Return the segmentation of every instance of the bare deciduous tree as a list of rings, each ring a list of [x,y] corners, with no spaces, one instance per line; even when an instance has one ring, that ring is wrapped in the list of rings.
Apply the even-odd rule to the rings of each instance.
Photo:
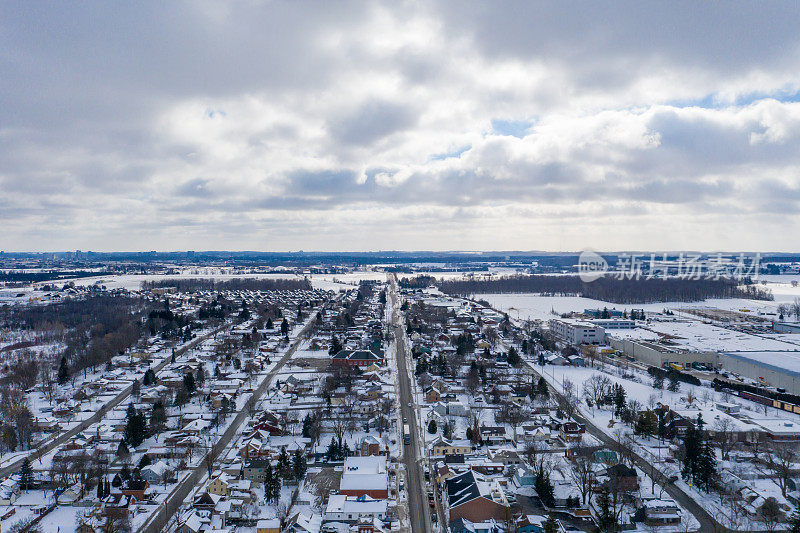
[[[795,443],[781,442],[771,442],[764,457],[767,468],[772,475],[773,480],[780,489],[783,496],[786,497],[788,481],[792,478],[795,465],[798,459],[798,452]]]
[[[587,498],[590,498],[593,491],[595,475],[594,463],[588,457],[582,456],[577,458],[571,463],[570,475],[573,481],[580,491],[582,498],[582,504],[587,505]]]

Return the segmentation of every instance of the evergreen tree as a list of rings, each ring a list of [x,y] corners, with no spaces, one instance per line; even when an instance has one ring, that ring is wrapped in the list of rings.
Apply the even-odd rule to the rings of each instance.
[[[288,322],[286,318],[284,318],[281,324],[281,332],[284,336],[288,335],[289,330],[289,326]]]
[[[605,533],[609,533],[618,531],[619,527],[612,505],[611,499],[607,488],[602,488],[599,494],[596,503],[597,508],[596,523],[596,528],[598,532]]]
[[[123,466],[119,474],[121,479],[124,481],[127,481],[131,479],[131,473],[129,469],[127,464],[123,464]]]
[[[126,415],[127,419],[124,438],[127,444],[135,448],[141,444],[147,436],[146,433],[146,422],[144,416],[135,409],[133,404],[129,404]]]
[[[658,371],[653,377],[652,385],[654,389],[660,390],[664,388],[664,377],[662,373]]]
[[[687,480],[693,480],[697,471],[697,460],[700,454],[700,444],[697,431],[693,426],[688,426],[683,439],[683,465],[681,473],[683,478]]]
[[[145,454],[141,457],[141,458],[138,465],[138,469],[140,470],[151,464],[151,460],[149,455]]]
[[[269,317],[266,322],[266,329],[273,329],[274,327],[274,325],[271,317]]]
[[[195,381],[194,376],[191,371],[184,375],[183,381],[185,390],[190,397],[194,393],[196,389],[196,385]]]
[[[552,484],[548,473],[540,470],[536,474],[534,487],[536,492],[543,505],[549,508],[553,507],[555,501],[554,488]]]
[[[143,383],[145,386],[149,386],[153,385],[156,381],[155,373],[154,372],[152,368],[148,368],[143,377]]]
[[[118,446],[117,453],[117,457],[123,462],[127,461],[130,456],[130,452],[125,442],[125,440],[121,440]]]
[[[101,478],[97,485],[97,496],[98,500],[102,501],[105,497],[105,493],[104,492],[105,488],[105,484],[103,479]]]
[[[278,457],[277,464],[276,473],[284,480],[291,480],[293,476],[292,471],[292,466],[285,448],[286,447],[282,447]]]
[[[33,481],[33,473],[32,469],[31,464],[28,458],[26,456],[20,469],[20,488],[27,491],[32,487]]]
[[[280,495],[281,485],[280,477],[278,475],[273,469],[271,464],[268,463],[265,469],[264,476],[264,483],[265,497],[268,503],[277,503]]]
[[[508,351],[507,358],[507,363],[513,367],[518,367],[521,362],[521,359],[515,347],[511,346]]]
[[[702,488],[705,492],[710,493],[716,480],[717,472],[716,458],[715,449],[710,441],[706,440],[703,444],[697,466],[697,485]]]
[[[151,431],[155,434],[159,433],[163,430],[167,420],[166,410],[163,403],[159,398],[153,405],[150,417],[150,425]]]
[[[667,388],[667,390],[674,393],[679,392],[680,388],[680,383],[676,374],[671,372],[668,377],[669,381]]]
[[[57,377],[58,384],[62,385],[66,383],[69,378],[69,371],[66,357],[62,356],[59,367]]]
[[[705,424],[700,413],[698,415],[695,425],[688,427],[683,443],[683,463],[682,476],[686,479],[691,479],[693,483],[708,492],[712,486],[716,476],[716,458],[714,449],[710,442],[704,442],[704,434],[703,429]]]
[[[616,416],[620,416],[620,415],[626,406],[626,391],[621,385],[617,384],[615,387],[614,402],[615,408],[615,412]]]
[[[307,468],[307,464],[305,456],[298,449],[294,451],[292,464],[292,468],[295,481],[299,483],[305,475]]]
[[[332,438],[327,449],[326,454],[328,461],[333,461],[337,459],[339,454],[337,446],[335,439]]]
[[[429,421],[428,425],[427,430],[429,434],[436,434],[437,430],[437,426],[436,422],[433,418]]]
[[[647,410],[640,413],[636,421],[634,429],[635,434],[649,437],[658,433],[658,418],[652,410]]]
[[[187,403],[189,399],[189,396],[185,388],[186,387],[180,387],[176,392],[174,401],[176,406],[181,407]]]
[[[537,386],[537,395],[545,398],[549,398],[549,391],[547,383],[544,377],[540,377]]]
[[[444,438],[449,440],[451,437],[451,429],[449,421],[445,421],[442,427],[442,435]]]
[[[333,336],[332,334],[331,342],[329,350],[329,354],[331,355],[335,355],[337,353],[342,350],[342,345],[337,336],[334,334]]]

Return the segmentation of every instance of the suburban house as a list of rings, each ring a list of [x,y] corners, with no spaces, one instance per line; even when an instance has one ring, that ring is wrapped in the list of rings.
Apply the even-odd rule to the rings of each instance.
[[[329,498],[324,517],[324,521],[331,521],[354,522],[363,519],[385,519],[388,507],[387,500],[383,499],[373,499],[363,495],[358,497],[348,496],[341,494],[333,494]]]
[[[444,493],[449,513],[449,522],[455,521],[460,518],[464,518],[472,522],[484,522],[491,519],[502,521],[506,519],[510,510],[508,502],[500,485],[495,481],[490,481],[469,469],[462,474],[454,476],[446,480]]]
[[[271,519],[263,519],[258,521],[256,527],[256,533],[280,533],[280,519],[276,518]]]
[[[609,484],[614,487],[617,491],[630,492],[637,490],[639,486],[638,479],[638,475],[635,469],[626,465],[621,463],[608,467],[605,472],[609,479]]]
[[[674,501],[666,499],[651,499],[642,501],[645,516],[644,520],[646,525],[651,526],[658,526],[672,524],[676,524],[681,522],[681,514],[680,509]]]
[[[231,482],[233,481],[230,476],[224,473],[222,473],[214,479],[209,485],[207,491],[211,494],[222,496],[226,496],[229,494],[230,486]]]
[[[466,440],[450,441],[440,436],[430,447],[432,456],[444,456],[456,454],[469,454],[471,451],[471,446],[470,442]]]
[[[360,456],[384,456],[388,455],[388,448],[382,447],[380,440],[374,436],[370,435],[366,435],[360,440],[358,447],[358,452]]]
[[[383,365],[383,356],[376,353],[370,350],[351,350],[343,349],[332,357],[331,362],[332,366],[348,366],[367,367],[372,364]]]
[[[463,518],[459,518],[451,523],[449,527],[450,533],[502,533],[504,530],[503,526],[495,520],[491,519],[485,522],[479,522],[475,523]]]
[[[559,436],[564,443],[580,442],[582,438],[585,429],[580,424],[573,422],[567,422],[561,425]]]

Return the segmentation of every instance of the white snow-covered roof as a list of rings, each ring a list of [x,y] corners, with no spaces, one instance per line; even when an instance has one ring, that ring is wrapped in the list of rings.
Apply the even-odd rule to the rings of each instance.
[[[387,501],[383,499],[376,500],[372,499],[348,496],[340,494],[334,494],[329,497],[326,513],[341,513],[364,514],[385,513],[387,510]]]
[[[340,490],[380,490],[388,488],[388,475],[386,467],[386,458],[381,456],[368,456],[364,457],[349,457],[345,459],[342,477],[340,483]]]

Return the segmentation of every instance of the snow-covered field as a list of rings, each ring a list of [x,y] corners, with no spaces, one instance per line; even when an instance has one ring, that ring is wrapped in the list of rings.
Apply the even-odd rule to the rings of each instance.
[[[779,304],[792,302],[796,298],[800,297],[800,287],[791,286],[790,280],[777,281],[769,281],[764,287],[772,291],[775,301],[763,301],[737,298],[729,299],[708,299],[696,302],[663,302],[644,304],[620,304],[576,296],[544,296],[530,293],[514,294],[476,294],[473,298],[487,300],[493,308],[509,313],[512,318],[521,319],[546,319],[558,314],[574,311],[579,312],[585,309],[600,309],[604,308],[621,310],[640,309],[652,312],[660,312],[666,309],[676,309],[694,307],[713,307],[726,310],[736,311],[747,309],[752,314],[767,312],[774,312]]]
[[[314,288],[326,290],[336,290],[354,288],[361,280],[374,280],[383,281],[387,278],[385,272],[359,271],[343,274],[315,274],[304,276],[298,274],[277,272],[271,273],[234,273],[233,269],[217,268],[193,268],[185,269],[178,274],[131,274],[109,275],[60,280],[56,283],[61,284],[71,281],[78,286],[103,285],[110,289],[123,288],[129,290],[139,290],[143,281],[155,281],[194,278],[200,278],[213,279],[222,281],[226,280],[247,278],[258,279],[302,279],[306,277],[310,279]],[[45,293],[28,288],[15,289],[0,289],[0,300],[14,301],[17,294],[25,294],[26,298],[41,296]]]

